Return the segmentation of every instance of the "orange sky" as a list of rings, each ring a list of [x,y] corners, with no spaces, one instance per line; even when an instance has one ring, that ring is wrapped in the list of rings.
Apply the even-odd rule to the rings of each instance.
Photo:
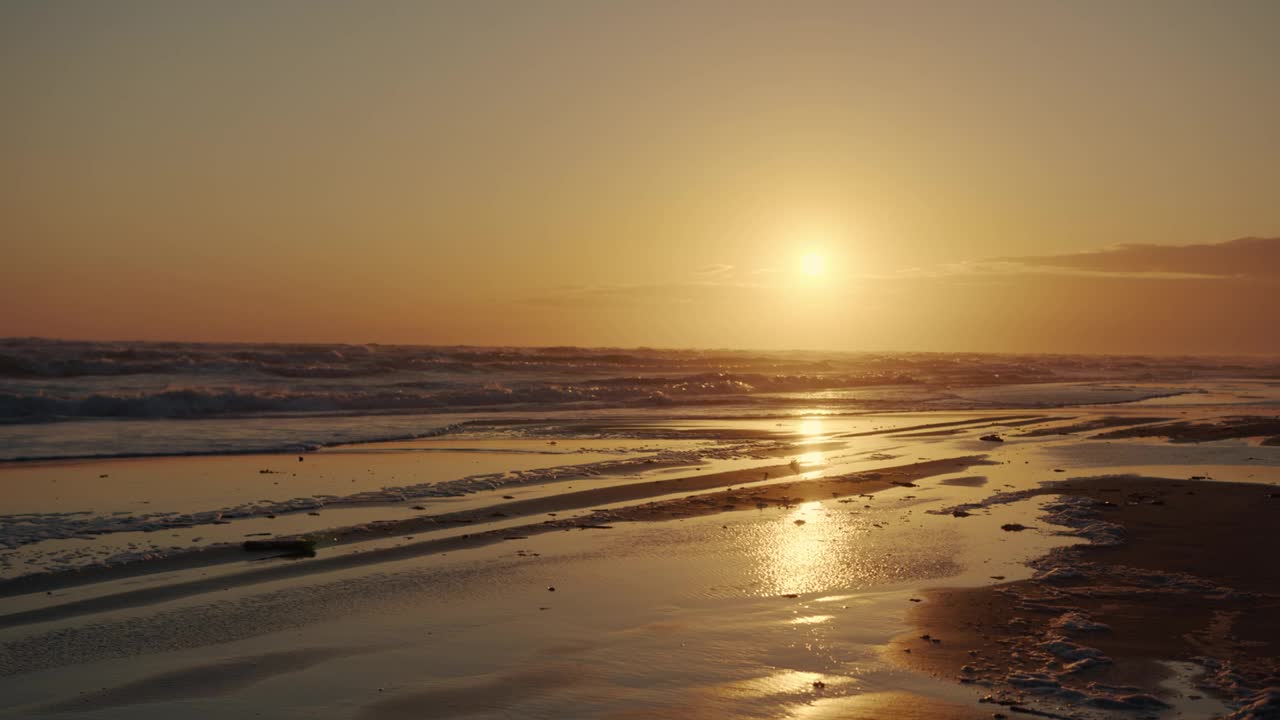
[[[866,349],[1280,354],[1280,239],[1280,223],[1280,4],[1272,2],[703,2],[54,3],[34,1],[0,5],[0,131],[6,155],[0,167],[0,334],[90,338]],[[808,253],[823,257],[821,273],[802,272]]]

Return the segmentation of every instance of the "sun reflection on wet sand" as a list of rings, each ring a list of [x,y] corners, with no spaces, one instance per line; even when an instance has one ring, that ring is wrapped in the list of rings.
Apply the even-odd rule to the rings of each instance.
[[[799,429],[800,433],[808,439],[823,435],[824,425],[822,417],[807,417],[800,422]]]
[[[810,452],[801,455],[796,458],[801,467],[809,467],[819,465],[826,465],[827,461],[823,453],[819,452]]]
[[[785,717],[789,720],[882,720],[889,718],[900,720],[935,720],[942,717],[951,720],[974,720],[991,716],[965,706],[934,700],[923,696],[897,692],[874,692],[821,698],[792,708]]]
[[[792,584],[793,589],[788,592],[806,592],[817,586],[834,581],[828,556],[831,536],[830,517],[819,500],[800,504],[767,526],[772,535],[770,544],[762,549],[768,554],[762,559],[768,566],[768,575],[775,579]]]
[[[829,677],[819,673],[801,671],[789,669],[780,669],[768,675],[739,680],[721,684],[712,688],[715,693],[723,697],[765,697],[775,695],[812,691],[816,682],[836,684],[847,684],[853,681],[850,677]]]
[[[753,564],[751,571],[757,595],[766,596],[830,591],[840,588],[864,588],[883,583],[943,576],[957,572],[955,549],[946,542],[950,535],[944,533],[934,534],[932,542],[905,543],[906,524],[877,510],[825,501],[811,501],[794,506],[770,521],[741,527],[742,535],[734,540],[736,546],[747,553]]]
[[[834,619],[834,615],[809,615],[794,618],[788,622],[795,625],[818,624],[824,623]]]
[[[768,707],[772,701],[781,701],[778,714],[756,715],[800,720],[881,720],[885,718],[925,719],[954,718],[963,720],[988,716],[967,707],[911,693],[878,691],[864,679],[847,675],[822,673],[785,668],[779,668],[768,674],[726,682],[707,687],[706,691],[720,701],[726,701],[736,708],[743,701],[757,701]]]

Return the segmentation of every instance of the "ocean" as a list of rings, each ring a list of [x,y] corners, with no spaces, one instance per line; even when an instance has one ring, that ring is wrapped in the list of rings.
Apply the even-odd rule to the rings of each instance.
[[[634,349],[437,347],[423,346],[81,342],[34,339],[0,339],[0,460],[297,452],[340,444],[427,437],[447,433],[477,419],[558,417],[785,417],[799,414],[883,410],[975,409],[990,407],[1052,407],[1088,402],[1121,402],[1188,390],[1176,384],[1204,377],[1280,377],[1276,360],[915,353],[857,353]]]
[[[1249,555],[1238,548],[1265,547],[1280,465],[1280,363],[1267,359],[623,349],[70,342],[11,338],[0,342],[0,691],[10,716],[221,717],[294,712],[321,718],[434,716],[441,707],[474,717],[770,717],[990,717],[973,685],[951,681],[967,662],[999,689],[1010,650],[992,643],[975,662],[965,632],[983,617],[961,613],[953,625],[924,625],[914,610],[953,606],[940,592],[989,592],[982,604],[1060,599],[1062,576],[1085,588],[1137,574],[1064,555],[1084,542],[1111,544],[1149,530],[1199,523],[1208,558]],[[1026,612],[1044,627],[1010,634],[1011,645],[1075,704],[1114,708],[1140,695],[1076,675],[1042,650],[1053,616]],[[1140,595],[1102,625],[1186,605],[1186,588],[1211,588],[1215,613],[1223,583],[1267,583],[1266,567],[1192,583],[1181,567],[1142,566]],[[1195,665],[1183,663],[1166,697],[1185,718],[1223,715],[1227,706],[1194,681]],[[949,647],[961,651],[957,665],[942,674],[908,671],[912,662],[936,662]],[[1186,539],[1175,533],[1172,546],[1152,545],[1152,558],[1183,557]],[[1061,483],[1097,489],[1098,499],[1055,494]],[[1232,611],[1266,614],[1249,599]],[[1054,586],[1034,585],[1050,565]],[[1186,658],[1172,646],[1159,657]]]

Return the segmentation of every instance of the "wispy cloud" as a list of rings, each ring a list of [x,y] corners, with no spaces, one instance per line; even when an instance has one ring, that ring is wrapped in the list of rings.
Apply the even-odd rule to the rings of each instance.
[[[916,292],[919,281],[946,280],[984,284],[991,282],[1020,283],[1028,287],[1042,286],[1052,278],[1145,281],[1213,281],[1230,292],[1228,281],[1280,282],[1280,238],[1265,239],[1251,238],[1215,244],[1184,246],[1129,245],[1077,254],[995,258],[832,279],[826,298],[835,301],[850,294],[872,290],[876,297],[890,297],[899,292]],[[742,269],[725,263],[698,268],[691,279],[666,283],[573,285],[540,291],[519,301],[525,305],[583,309],[604,308],[672,308],[706,306],[742,309],[775,300],[792,287],[785,269],[773,267]]]
[[[699,303],[723,302],[752,297],[768,287],[760,284],[696,281],[673,283],[617,285],[589,285],[561,287],[526,298],[524,303],[534,305],[566,307],[677,306]]]
[[[706,277],[721,277],[730,274],[736,267],[729,264],[713,264],[698,268],[694,271],[696,275]]]
[[[894,275],[901,278],[924,278],[1034,275],[1159,280],[1209,280],[1280,279],[1280,238],[1243,238],[1222,243],[1179,246],[1166,246],[1147,244],[1128,244],[1096,251],[1057,255],[1006,257],[903,270]]]
[[[900,271],[893,276],[877,276],[873,279],[969,277],[1043,275],[1128,279],[1191,280],[1224,280],[1235,276],[1186,272],[1097,270],[1038,264],[1008,260],[984,260],[963,262],[924,268],[912,268]]]
[[[999,260],[1031,267],[1040,267],[1064,270],[1139,276],[1204,278],[1211,277],[1226,279],[1239,278],[1280,277],[1280,237],[1268,238],[1250,237],[1212,244],[1173,246],[1146,244],[1129,244],[1092,252],[1061,255],[1003,258]]]

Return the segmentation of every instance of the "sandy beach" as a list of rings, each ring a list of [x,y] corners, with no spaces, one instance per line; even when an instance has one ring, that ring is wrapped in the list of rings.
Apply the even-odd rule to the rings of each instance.
[[[1186,712],[1210,717],[1224,713],[1215,698],[1242,707],[1262,700],[1272,715],[1278,710],[1268,692],[1280,676],[1280,575],[1271,559],[1278,550],[1276,527],[1280,496],[1275,484],[1215,483],[1118,475],[1055,482],[1035,492],[1060,498],[1040,522],[1072,527],[1091,542],[1056,550],[1032,562],[1034,578],[977,588],[932,590],[912,613],[913,632],[893,642],[898,662],[990,689],[992,703],[1017,708],[1031,704],[1068,717],[1083,706],[1153,714],[1181,703]],[[1179,689],[1173,702],[1160,688]],[[1270,717],[1262,711],[1238,717]]]
[[[15,513],[0,584],[0,690],[12,717],[424,717],[650,717],[985,718],[1020,714],[1070,718],[1264,718],[1275,712],[1280,578],[1274,570],[1280,491],[1274,405],[1248,396],[1231,405],[1200,393],[1115,404],[1008,409],[800,414],[785,418],[603,418],[476,425],[445,436],[332,447],[300,454],[50,461],[7,464],[0,471]],[[305,541],[315,552],[245,551],[242,542]]]
[[[1280,0],[1065,0],[325,1],[10,0],[0,3],[0,239],[0,720],[1280,720]]]

